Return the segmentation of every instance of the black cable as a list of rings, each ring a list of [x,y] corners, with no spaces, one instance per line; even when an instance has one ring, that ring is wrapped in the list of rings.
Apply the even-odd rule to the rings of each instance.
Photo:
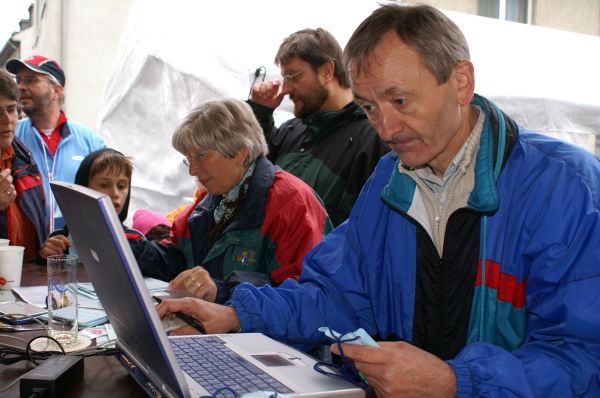
[[[260,66],[255,70],[254,74],[254,78],[250,86],[249,94],[248,95],[248,99],[252,98],[251,97],[252,91],[253,86],[255,85],[258,80],[258,79],[262,74],[262,78],[261,81],[264,82],[266,75],[266,69],[264,66]]]
[[[37,336],[31,339],[28,343],[25,350],[26,354],[35,365],[39,365],[38,364],[33,357],[31,353],[31,343],[36,340],[39,339],[43,338],[48,339],[56,343],[56,344],[60,349],[62,353],[62,355],[66,355],[66,353],[63,348],[61,344],[55,339],[54,338],[49,336],[44,335],[42,336]],[[51,356],[53,352],[57,352],[59,351],[55,351],[51,350],[52,351],[43,351],[43,353],[45,353],[50,354],[47,356]],[[44,358],[45,359],[48,357]]]
[[[5,365],[11,365],[23,361],[30,361],[39,366],[39,361],[42,361],[54,355],[68,355],[57,340],[49,336],[37,336],[28,341],[25,349],[20,348],[3,344],[0,344],[0,364]],[[83,357],[94,356],[115,356],[119,354],[120,350],[116,348],[110,348],[96,347],[94,348],[85,350],[80,353],[74,353],[69,355],[75,355]],[[54,341],[61,350],[37,351],[30,350],[32,342],[40,338],[44,338]]]

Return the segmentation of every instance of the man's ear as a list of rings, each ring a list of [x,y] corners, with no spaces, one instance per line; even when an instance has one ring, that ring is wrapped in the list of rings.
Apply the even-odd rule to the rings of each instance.
[[[475,83],[474,68],[472,63],[468,60],[461,61],[455,66],[452,78],[455,79],[457,90],[457,100],[460,105],[463,106],[470,104],[474,95]]]
[[[335,62],[332,60],[324,63],[317,68],[317,72],[320,79],[321,79],[322,83],[327,83],[333,79],[334,77],[335,66]]]
[[[53,86],[53,90],[55,95],[57,99],[60,99],[60,97],[62,94],[64,90],[64,87],[59,85],[60,84],[54,84]]]

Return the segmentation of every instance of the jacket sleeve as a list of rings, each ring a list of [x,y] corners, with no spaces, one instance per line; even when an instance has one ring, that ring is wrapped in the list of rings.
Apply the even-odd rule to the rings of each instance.
[[[242,284],[236,288],[229,302],[236,310],[244,332],[251,331],[262,332],[283,341],[313,345],[328,341],[317,329],[322,326],[328,326],[341,333],[357,330],[359,322],[356,309],[364,306],[364,295],[357,293],[364,290],[361,277],[356,277],[357,256],[347,239],[347,224],[344,223],[332,232],[305,257],[302,274],[299,282],[289,278],[277,288],[266,286],[258,288],[249,284]]]
[[[325,235],[332,229],[331,223],[322,204],[312,189],[296,177],[284,171],[277,171],[273,185],[268,196],[266,208],[267,209],[261,232],[263,236],[267,236],[274,242],[276,247],[270,267],[270,277],[273,282],[280,284],[287,278],[298,279],[301,273],[303,260],[306,254],[322,240]]]
[[[187,264],[186,259],[182,251],[175,245],[171,243],[167,244],[163,244],[145,239],[141,235],[130,233],[126,233],[128,240],[133,253],[144,276],[159,279],[165,281],[169,281],[183,271],[187,269]]]
[[[274,109],[269,108],[254,102],[250,100],[246,101],[252,109],[263,130],[266,139],[268,140],[272,133],[277,130],[275,126],[273,114],[274,113]]]
[[[251,107],[263,130],[264,135],[269,147],[269,152],[267,157],[271,162],[275,164],[277,159],[279,156],[281,136],[282,132],[287,130],[286,126],[287,122],[280,128],[276,127],[273,115],[274,109],[269,108],[249,100],[247,102]]]

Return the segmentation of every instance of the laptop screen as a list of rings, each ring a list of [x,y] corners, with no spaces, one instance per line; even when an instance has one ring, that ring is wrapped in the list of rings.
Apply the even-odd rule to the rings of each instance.
[[[123,227],[108,196],[78,185],[59,182],[54,182],[50,185],[60,207],[71,235],[77,243],[77,249],[80,260],[84,265],[118,338],[118,345],[155,385],[165,392],[178,396],[189,396],[188,389],[182,372],[176,360],[151,299],[145,287],[141,273],[124,233]]]

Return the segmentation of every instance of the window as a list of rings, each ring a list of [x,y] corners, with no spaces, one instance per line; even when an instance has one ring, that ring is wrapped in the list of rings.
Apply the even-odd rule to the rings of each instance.
[[[478,15],[495,18],[502,20],[525,23],[531,23],[530,11],[531,5],[531,0],[478,0]]]

